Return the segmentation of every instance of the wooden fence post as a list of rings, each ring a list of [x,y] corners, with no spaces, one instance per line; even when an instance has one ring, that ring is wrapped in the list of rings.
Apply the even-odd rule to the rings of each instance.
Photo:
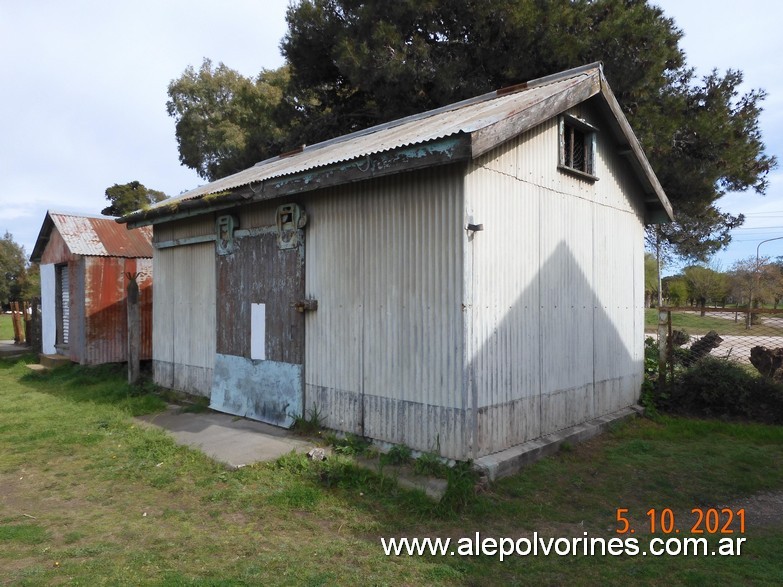
[[[31,309],[30,318],[30,334],[29,343],[32,350],[39,353],[42,352],[41,327],[40,300],[39,298],[33,298],[30,304]]]
[[[129,281],[127,288],[127,324],[128,342],[127,346],[128,350],[128,384],[135,384],[138,380],[140,372],[140,321],[139,290],[137,282],[138,273],[125,273]]]
[[[22,313],[22,309],[19,302],[11,302],[12,318],[12,323],[14,334],[14,340],[15,344],[25,344],[24,317]]]
[[[665,392],[666,384],[666,370],[669,341],[669,318],[670,314],[669,309],[658,307],[658,348],[659,352],[658,361],[658,393],[661,394]]]

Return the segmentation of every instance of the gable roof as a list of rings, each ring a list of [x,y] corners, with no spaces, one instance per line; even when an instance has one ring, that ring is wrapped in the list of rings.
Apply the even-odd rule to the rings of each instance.
[[[51,236],[52,230],[56,227],[63,240],[71,253],[86,256],[104,256],[134,258],[152,258],[152,228],[148,227],[130,230],[118,225],[113,218],[102,216],[93,216],[47,211],[42,227],[30,258],[32,262],[40,262],[47,244]]]
[[[300,149],[259,163],[252,167],[125,216],[117,221],[139,226],[208,212],[234,206],[238,203],[266,200],[289,194],[380,176],[416,168],[475,158],[510,139],[588,99],[597,96],[621,151],[625,152],[645,191],[645,203],[650,221],[664,221],[673,219],[672,208],[639,143],[605,79],[600,63],[594,63],[443,107],[383,124]]]

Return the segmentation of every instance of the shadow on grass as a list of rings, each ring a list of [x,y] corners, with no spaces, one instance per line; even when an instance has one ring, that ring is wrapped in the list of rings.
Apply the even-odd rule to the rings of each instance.
[[[0,370],[9,370],[14,368],[21,363],[22,364],[27,364],[36,363],[38,359],[37,355],[33,353],[28,353],[17,357],[0,357]]]
[[[60,367],[44,372],[31,372],[21,375],[20,381],[35,388],[37,391],[75,402],[89,402],[99,404],[108,404],[123,407],[133,416],[137,416],[165,410],[166,403],[158,394],[158,388],[147,380],[135,385],[128,385],[126,378],[126,367],[122,364],[110,364],[94,366],[84,366],[72,364]],[[8,368],[9,361],[0,361],[0,368]],[[12,368],[19,363],[11,363]]]

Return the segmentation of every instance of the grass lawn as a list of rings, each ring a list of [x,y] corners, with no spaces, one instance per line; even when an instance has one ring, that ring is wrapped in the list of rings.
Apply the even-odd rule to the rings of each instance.
[[[0,313],[0,340],[14,340],[14,332],[13,327],[12,318],[11,314]]]
[[[158,396],[140,395],[125,385],[122,370],[67,367],[43,376],[27,373],[22,361],[0,361],[0,566],[4,582],[28,585],[71,583],[86,585],[615,585],[783,585],[783,528],[779,520],[771,524],[748,523],[741,556],[515,556],[500,562],[497,556],[384,556],[380,537],[487,537],[531,537],[533,532],[549,537],[617,537],[617,508],[626,508],[643,551],[652,537],[644,529],[647,510],[671,508],[684,534],[692,527],[691,508],[730,503],[737,498],[783,489],[783,428],[685,419],[638,420],[582,445],[570,448],[492,486],[457,513],[444,511],[417,493],[402,490],[371,472],[353,467],[345,457],[333,457],[321,465],[291,454],[275,462],[228,471],[198,452],[175,445],[165,434],[136,425],[130,416],[162,407]]]
[[[728,335],[749,336],[749,332],[745,326],[745,314],[740,312],[735,322],[735,313],[731,312],[721,313],[723,317],[716,317],[712,315],[700,316],[697,309],[692,312],[672,312],[672,328],[683,330],[690,334],[702,335],[711,330],[715,330],[721,335]],[[649,333],[657,332],[658,318],[658,313],[656,309],[645,309],[645,330]],[[752,335],[775,336],[783,336],[783,328],[768,325],[757,327],[752,331]]]

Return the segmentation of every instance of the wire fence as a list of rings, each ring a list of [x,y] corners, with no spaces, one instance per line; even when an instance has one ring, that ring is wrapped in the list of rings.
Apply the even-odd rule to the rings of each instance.
[[[707,355],[732,361],[756,370],[766,376],[773,377],[776,369],[783,368],[783,310],[732,308],[706,308],[678,307],[649,310],[646,325],[647,335],[658,338],[660,355],[659,366],[659,376],[662,384],[666,384],[666,372],[672,379],[677,366],[687,367]],[[665,367],[662,373],[660,367]]]

